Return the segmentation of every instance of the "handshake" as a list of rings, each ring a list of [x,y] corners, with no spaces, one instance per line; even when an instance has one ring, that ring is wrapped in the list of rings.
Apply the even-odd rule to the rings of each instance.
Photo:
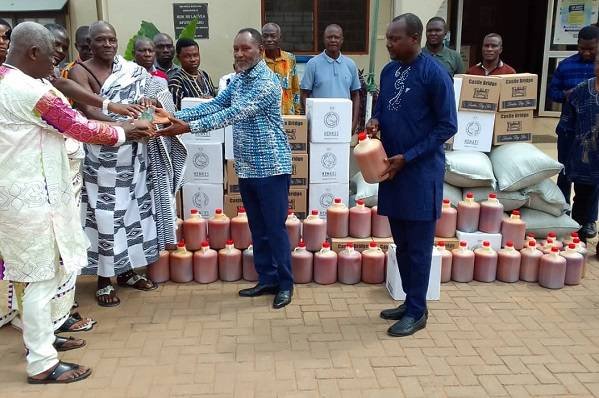
[[[187,123],[177,119],[171,114],[162,108],[157,108],[152,106],[146,108],[141,114],[139,119],[123,122],[118,124],[124,129],[127,141],[136,141],[148,138],[152,138],[162,136],[173,136],[183,134],[189,132],[190,128]],[[162,125],[167,126],[160,129],[156,129],[157,125]]]

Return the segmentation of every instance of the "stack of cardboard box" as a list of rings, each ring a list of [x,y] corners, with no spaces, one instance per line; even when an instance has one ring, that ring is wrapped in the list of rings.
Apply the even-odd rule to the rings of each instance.
[[[309,151],[310,155],[309,192],[309,206],[311,210],[319,210],[321,218],[326,218],[326,210],[337,196],[345,203],[349,203],[349,164],[352,118],[352,103],[349,99],[326,98],[309,98],[306,102],[306,113],[309,126],[310,138]]]
[[[197,208],[203,217],[208,217],[212,215],[216,208],[222,208],[223,204],[223,146],[225,139],[224,129],[218,129],[198,134],[188,133],[180,136],[188,150],[188,156],[185,174],[185,182],[182,190],[183,216],[187,218],[192,208]],[[210,100],[197,98],[183,98],[182,105],[184,109]]]
[[[492,145],[499,145],[512,142],[532,142],[533,112],[537,105],[537,75],[526,73],[520,74],[488,76],[458,75],[454,76],[454,88],[456,96],[456,104],[458,108],[458,131],[453,140],[453,150],[472,150],[484,152],[489,152]]]

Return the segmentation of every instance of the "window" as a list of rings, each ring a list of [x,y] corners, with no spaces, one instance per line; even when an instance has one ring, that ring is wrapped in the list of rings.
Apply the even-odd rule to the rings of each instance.
[[[328,24],[339,24],[344,29],[344,41],[342,51],[345,53],[364,54],[368,53],[369,15],[369,0],[262,0],[263,11],[262,15],[263,23],[274,22],[282,28],[282,38],[281,47],[286,50],[297,53],[317,53],[323,50],[323,32]]]

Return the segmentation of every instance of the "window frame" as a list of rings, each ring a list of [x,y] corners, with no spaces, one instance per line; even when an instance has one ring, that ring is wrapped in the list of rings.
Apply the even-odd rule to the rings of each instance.
[[[325,49],[319,49],[319,35],[323,35],[323,32],[318,32],[318,6],[319,0],[312,0],[313,12],[313,26],[312,43],[316,50],[310,51],[294,51],[294,54],[301,55],[318,55]],[[370,42],[369,38],[370,32],[370,16],[371,0],[364,0],[366,3],[366,13],[365,17],[366,21],[364,35],[365,48],[364,51],[344,51],[342,48],[342,53],[346,55],[368,55],[370,50]],[[265,9],[265,0],[261,0],[261,27],[268,22],[265,17],[266,10]],[[341,20],[338,25],[344,25]]]

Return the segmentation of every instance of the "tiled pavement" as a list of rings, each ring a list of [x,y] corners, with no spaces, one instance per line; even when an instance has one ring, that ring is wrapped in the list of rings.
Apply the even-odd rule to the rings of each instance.
[[[378,319],[379,310],[394,305],[383,286],[298,285],[293,304],[282,311],[270,309],[271,296],[252,299],[240,299],[235,292],[248,283],[168,284],[148,293],[120,289],[123,304],[113,309],[97,307],[92,300],[94,279],[82,277],[77,289],[82,312],[96,317],[99,325],[91,332],[80,334],[89,344],[83,349],[63,353],[63,359],[92,366],[95,372],[88,381],[62,386],[29,386],[24,383],[24,359],[20,334],[11,328],[0,329],[0,397],[157,397],[180,396],[254,397],[386,397],[599,396],[599,263],[593,259],[587,276],[581,285],[552,291],[527,283],[450,283],[442,285],[442,301],[431,303],[428,328],[408,338],[390,338],[384,332],[391,322]]]

